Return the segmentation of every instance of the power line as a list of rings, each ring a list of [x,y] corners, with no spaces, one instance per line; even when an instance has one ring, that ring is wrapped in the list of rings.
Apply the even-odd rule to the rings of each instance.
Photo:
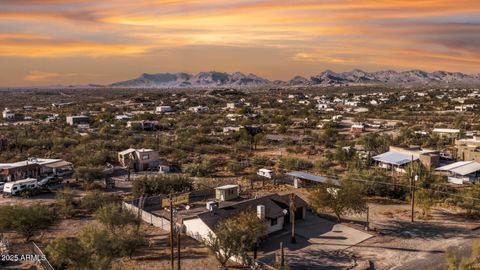
[[[472,197],[464,196],[448,192],[433,189],[429,188],[421,187],[416,186],[416,190],[417,189],[429,190],[438,193],[445,194],[451,196],[467,199],[478,201],[480,201],[480,198],[476,198]],[[371,183],[388,185],[393,186],[398,186],[408,188],[410,188],[410,186],[405,184],[389,183],[391,182],[375,181],[362,179],[354,178],[348,178],[348,180],[351,180],[359,182],[366,182]],[[332,178],[331,179],[336,180],[340,180],[342,179],[336,178]]]

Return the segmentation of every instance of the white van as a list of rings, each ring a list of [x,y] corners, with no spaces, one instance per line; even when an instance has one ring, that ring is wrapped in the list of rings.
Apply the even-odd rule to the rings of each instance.
[[[16,195],[20,192],[37,188],[38,184],[37,183],[37,179],[33,178],[29,178],[25,179],[11,182],[6,182],[3,188],[3,193],[7,195]]]

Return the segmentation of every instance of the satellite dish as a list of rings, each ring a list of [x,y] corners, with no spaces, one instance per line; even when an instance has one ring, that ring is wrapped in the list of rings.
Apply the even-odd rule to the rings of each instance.
[[[186,205],[185,209],[188,210],[190,209],[190,205]]]
[[[282,211],[284,215],[287,215],[288,211],[289,210],[285,209]]]

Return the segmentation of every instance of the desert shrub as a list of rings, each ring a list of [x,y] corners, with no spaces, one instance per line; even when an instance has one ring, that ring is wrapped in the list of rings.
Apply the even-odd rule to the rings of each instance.
[[[167,175],[146,176],[141,178],[134,181],[132,190],[134,195],[137,197],[144,196],[151,196],[176,192],[190,191],[193,187],[193,181],[189,177],[181,175],[171,175],[165,174]]]
[[[298,158],[289,157],[285,158],[281,158],[279,163],[281,168],[288,170],[304,170],[308,169],[313,168],[313,163],[307,160],[302,159]]]
[[[0,230],[13,230],[24,236],[26,241],[27,241],[39,231],[46,229],[55,223],[57,219],[57,216],[54,210],[50,207],[43,205],[34,205],[30,206],[20,205],[5,205],[0,207]]]

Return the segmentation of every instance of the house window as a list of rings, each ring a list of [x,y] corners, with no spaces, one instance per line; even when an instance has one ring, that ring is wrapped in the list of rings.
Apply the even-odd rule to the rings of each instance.
[[[273,226],[274,226],[278,224],[278,220],[276,217],[275,219],[271,219],[271,223],[270,221],[272,227]]]
[[[147,154],[143,155],[142,154],[142,159],[145,160],[149,159],[149,155]]]

